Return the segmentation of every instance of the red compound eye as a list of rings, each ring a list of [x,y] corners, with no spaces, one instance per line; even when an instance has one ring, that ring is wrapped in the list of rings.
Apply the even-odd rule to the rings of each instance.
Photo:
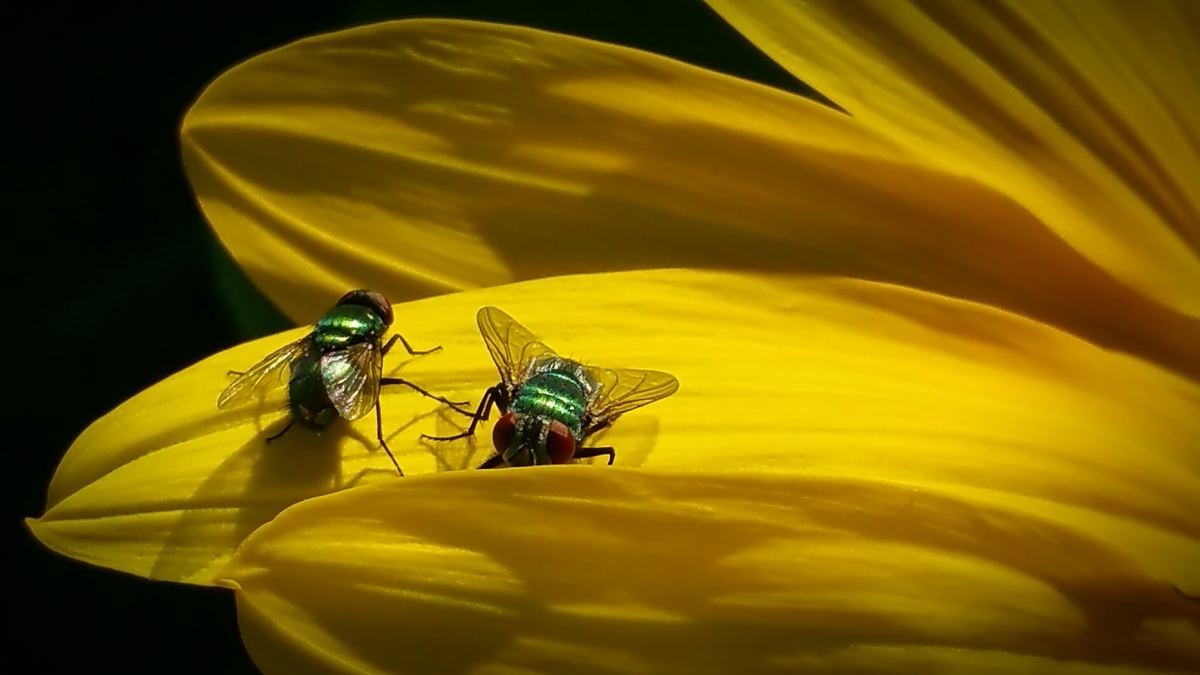
[[[573,458],[575,451],[575,441],[569,430],[561,422],[553,421],[550,425],[546,443],[548,452],[554,464],[563,464],[568,462]]]
[[[337,306],[352,305],[364,307],[371,310],[378,315],[385,325],[390,327],[394,319],[392,307],[388,300],[380,293],[364,289],[347,292],[338,302]]]
[[[498,453],[502,453],[506,451],[515,436],[516,430],[516,413],[509,413],[502,416],[495,424],[493,430],[493,444]]]

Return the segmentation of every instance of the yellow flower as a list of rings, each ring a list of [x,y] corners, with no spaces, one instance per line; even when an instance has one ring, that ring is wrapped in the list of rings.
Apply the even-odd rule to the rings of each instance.
[[[298,432],[266,447],[275,416],[269,407],[217,411],[227,369],[243,369],[305,329],[253,342],[212,357],[142,393],[86,430],[62,461],[34,535],[63,554],[147,577],[236,588],[243,639],[261,669],[272,672],[1164,672],[1200,669],[1200,576],[1200,242],[1199,5],[1186,2],[721,2],[709,3],[766,52],[851,113],[642,52],[515,27],[430,19],[374,25],[303,41],[239,65],[210,86],[184,121],[185,159],[203,210],[248,273],[291,317],[308,323],[349,287],[371,286],[398,302],[394,327],[418,348],[441,343],[442,354],[388,361],[395,373],[450,398],[477,397],[498,379],[470,319],[481,305],[499,305],[564,354],[604,365],[665,369],[683,383],[677,395],[624,418],[599,440],[617,448],[617,466],[463,471],[491,454],[486,428],[476,444],[426,445],[420,433],[453,433],[462,421],[409,391],[383,395],[387,441],[410,477],[399,479],[376,446],[371,418],[321,437]]]

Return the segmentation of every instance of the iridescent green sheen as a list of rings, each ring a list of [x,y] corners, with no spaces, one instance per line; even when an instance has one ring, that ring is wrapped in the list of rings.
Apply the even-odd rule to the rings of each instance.
[[[511,412],[557,421],[565,425],[577,440],[582,433],[583,419],[587,409],[587,396],[576,376],[574,365],[563,360],[561,367],[557,366],[533,376],[523,383],[511,405]]]
[[[322,374],[322,354],[314,349],[305,353],[292,364],[292,372],[288,385],[288,404],[295,420],[305,427],[317,430],[325,429],[338,415],[336,408],[330,399]]]
[[[342,305],[334,308],[324,315],[316,324],[313,336],[316,345],[322,352],[334,349],[344,348],[357,343],[379,341],[388,326],[377,313],[366,307],[355,305]]]

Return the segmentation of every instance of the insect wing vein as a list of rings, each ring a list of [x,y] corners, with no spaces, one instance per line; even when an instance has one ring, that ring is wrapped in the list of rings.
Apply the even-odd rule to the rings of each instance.
[[[600,419],[611,419],[626,412],[670,396],[678,390],[679,382],[675,377],[665,372],[634,369],[610,369],[588,366],[587,369],[600,385],[599,391],[590,407],[594,415]]]
[[[372,343],[366,342],[325,354],[321,359],[320,372],[327,396],[340,415],[348,420],[355,420],[364,416],[372,410],[379,395],[382,361],[379,355],[380,350]]]
[[[553,350],[536,338],[534,334],[511,317],[496,307],[483,307],[477,315],[477,322],[486,346],[494,361],[504,383],[510,385],[520,382],[529,366],[540,356],[556,354]]]
[[[287,382],[285,374],[290,372],[289,366],[306,352],[310,345],[310,335],[274,351],[240,376],[223,391],[218,401],[218,408],[222,409],[243,403],[250,399],[255,392],[261,392],[265,395],[275,389],[283,387]]]

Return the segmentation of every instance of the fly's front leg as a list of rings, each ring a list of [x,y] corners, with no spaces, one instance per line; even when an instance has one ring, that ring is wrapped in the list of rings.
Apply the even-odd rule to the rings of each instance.
[[[494,405],[500,407],[502,413],[506,412],[508,407],[507,398],[498,385],[488,389],[482,398],[476,412],[471,416],[472,420],[467,430],[462,433],[446,437],[438,437],[422,434],[421,438],[438,441],[448,441],[473,436],[478,423],[489,418],[491,409]]]
[[[266,438],[264,442],[271,442],[283,436],[292,426],[296,418],[289,418],[289,419],[286,425],[278,432]]]
[[[613,465],[615,458],[615,449],[611,447],[585,447],[577,449],[573,457],[579,459],[583,459],[605,455],[609,456],[608,465]],[[589,420],[584,429],[582,436],[584,440],[605,429],[611,426],[616,417],[603,419],[598,421],[593,420]]]
[[[474,417],[474,414],[457,406],[469,404],[469,401],[454,402],[440,396],[433,394],[409,381],[399,378],[384,377],[380,379],[380,385],[402,385],[407,386],[427,397],[443,403],[447,405],[464,416]]]
[[[489,469],[507,466],[503,458],[503,454],[496,454],[487,460],[477,468],[482,469]]]
[[[609,457],[607,465],[612,466],[615,460],[615,449],[612,447],[593,447],[591,448],[581,448],[576,451],[574,458],[579,459],[583,459],[605,455]]]
[[[386,442],[384,438],[382,426],[381,409],[380,403],[377,396],[375,403],[375,411],[377,423],[377,439],[395,466],[401,477],[404,476],[403,472]]]
[[[403,345],[408,353],[414,356],[421,355],[425,355],[439,351],[443,348],[439,345],[427,350],[414,350],[404,337],[396,331],[382,349],[380,354],[386,355],[390,350],[396,341],[400,341]]]

